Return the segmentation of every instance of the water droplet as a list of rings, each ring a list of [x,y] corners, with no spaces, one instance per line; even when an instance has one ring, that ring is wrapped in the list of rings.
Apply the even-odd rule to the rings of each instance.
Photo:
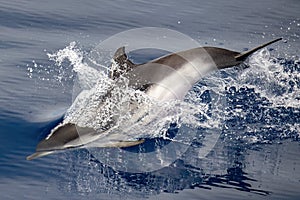
[[[33,71],[34,70],[30,67],[28,67],[27,69],[31,74]]]

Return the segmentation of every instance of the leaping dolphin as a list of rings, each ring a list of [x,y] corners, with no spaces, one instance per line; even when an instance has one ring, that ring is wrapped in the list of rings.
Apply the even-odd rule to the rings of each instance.
[[[282,39],[278,38],[246,52],[238,52],[216,47],[201,47],[175,53],[164,56],[143,64],[135,64],[127,58],[124,47],[119,48],[114,55],[114,60],[118,65],[118,67],[111,68],[109,77],[117,82],[121,75],[129,80],[129,87],[143,91],[148,95],[159,101],[166,101],[174,99],[182,100],[187,93],[191,88],[195,84],[206,74],[212,70],[229,68],[240,64],[246,60],[252,53]],[[27,161],[50,154],[61,150],[73,148],[81,148],[98,139],[101,134],[92,128],[80,127],[71,123],[61,124],[54,128],[48,136],[38,143],[35,153],[27,157]],[[140,144],[145,140],[129,141],[123,141],[114,135],[106,135],[97,143],[96,147],[127,147]],[[109,90],[106,96],[109,99]]]

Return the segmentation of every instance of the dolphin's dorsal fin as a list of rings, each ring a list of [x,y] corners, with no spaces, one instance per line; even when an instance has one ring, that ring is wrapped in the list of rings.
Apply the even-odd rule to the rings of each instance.
[[[238,61],[242,61],[244,60],[253,53],[260,49],[261,49],[267,46],[280,40],[282,40],[282,38],[279,38],[275,39],[269,42],[259,46],[255,48],[245,52],[240,53],[239,55],[235,56],[235,59]]]
[[[123,46],[119,48],[118,48],[115,53],[113,57],[113,59],[115,63],[111,65],[110,78],[115,79],[119,77],[122,74],[128,71],[134,67],[135,65],[132,61],[128,59],[128,57],[125,52],[125,47]]]

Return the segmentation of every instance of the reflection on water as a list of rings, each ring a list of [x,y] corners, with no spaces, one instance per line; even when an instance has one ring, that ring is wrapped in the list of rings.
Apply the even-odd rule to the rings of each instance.
[[[1,171],[6,171],[5,175],[1,173],[1,181],[13,180],[23,184],[23,188],[17,184],[13,186],[34,199],[39,192],[30,193],[28,189],[33,186],[42,190],[48,190],[47,196],[54,196],[58,193],[64,196],[69,196],[73,199],[81,199],[85,196],[94,199],[103,197],[121,199],[138,199],[144,197],[159,199],[182,199],[182,195],[188,194],[201,199],[210,199],[219,195],[226,199],[238,199],[245,194],[251,194],[253,198],[263,198],[292,199],[299,195],[300,167],[300,146],[297,139],[276,139],[264,144],[254,144],[248,145],[241,141],[226,141],[223,135],[211,153],[205,158],[199,159],[196,153],[201,145],[195,141],[182,158],[177,160],[170,166],[153,172],[143,173],[128,173],[114,170],[109,166],[104,165],[96,159],[86,150],[76,150],[50,156],[40,160],[28,163],[25,159],[27,149],[22,151],[17,149],[18,139],[16,139],[14,158],[21,160],[6,166],[1,165]],[[30,175],[32,180],[29,184],[21,178]],[[9,158],[10,154],[6,154],[6,156],[1,158],[1,162]],[[34,130],[29,126],[24,126],[24,130]],[[15,173],[13,169],[26,169]],[[42,131],[45,125],[41,125],[38,131]],[[1,188],[6,188],[10,185],[5,186],[0,183]],[[17,135],[11,135],[11,137],[17,138]],[[8,151],[3,148],[3,152]]]
[[[279,179],[283,182],[296,175],[298,179],[295,183],[299,181],[300,163],[299,156],[293,160],[293,164],[289,167],[292,171],[286,171],[285,167],[289,166],[288,158],[284,158],[286,154],[290,154],[295,157],[300,151],[300,147],[297,142],[292,142],[284,141],[277,144],[271,145],[268,144],[259,146],[259,151],[255,145],[251,149],[247,149],[241,145],[230,146],[218,145],[208,157],[198,161],[198,165],[191,165],[183,159],[192,159],[190,158],[185,158],[177,160],[170,166],[153,172],[141,173],[130,173],[114,170],[110,167],[102,164],[91,156],[87,151],[78,152],[76,158],[70,153],[66,154],[70,163],[64,171],[67,172],[59,182],[60,189],[64,192],[71,193],[76,192],[82,195],[107,193],[111,194],[137,197],[149,197],[163,193],[176,193],[182,190],[189,189],[197,189],[200,195],[202,190],[215,190],[219,188],[227,189],[233,196],[235,190],[253,194],[254,196],[267,196],[271,194],[275,197],[284,195],[287,191],[292,193],[297,191],[297,186],[289,187],[278,187],[275,182],[272,182],[272,177]],[[56,171],[57,175],[61,175],[61,171]],[[284,149],[278,152],[278,148]],[[85,160],[89,157],[89,163]]]

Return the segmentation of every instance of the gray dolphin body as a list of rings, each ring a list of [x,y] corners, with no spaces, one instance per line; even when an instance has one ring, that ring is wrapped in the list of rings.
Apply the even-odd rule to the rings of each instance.
[[[110,78],[117,82],[121,75],[125,77],[129,80],[129,87],[143,91],[148,95],[160,101],[165,101],[175,99],[183,99],[192,86],[200,80],[204,75],[213,70],[222,69],[238,65],[245,61],[249,55],[264,47],[282,39],[278,38],[248,51],[242,53],[215,47],[201,47],[167,55],[146,63],[137,65],[130,61],[125,53],[124,47],[119,48],[114,55],[114,59],[118,66],[117,68],[112,68],[110,72]],[[50,154],[57,151],[73,148],[80,148],[91,143],[99,138],[100,133],[91,128],[79,127],[74,124],[69,123],[67,124],[61,124],[54,128],[48,136],[37,145],[35,153],[27,157],[27,161]],[[111,136],[105,136],[94,146],[101,147],[127,147],[137,145],[145,140],[131,141],[122,141],[117,134]],[[109,91],[106,97],[109,98]]]

